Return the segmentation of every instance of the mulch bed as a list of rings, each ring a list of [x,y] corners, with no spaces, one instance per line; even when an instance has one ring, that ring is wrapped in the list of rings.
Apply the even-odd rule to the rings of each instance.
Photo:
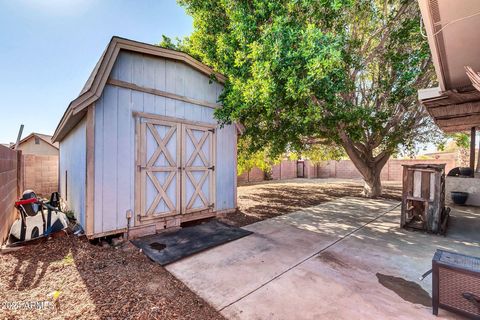
[[[292,212],[347,196],[355,196],[360,197],[363,190],[362,182],[347,182],[315,183],[315,180],[291,180],[293,181],[265,183],[240,186],[238,189],[238,210],[224,218],[224,222],[238,226],[243,226],[263,220]],[[383,198],[391,199],[401,201],[401,188],[400,184],[390,184],[383,186]]]
[[[150,260],[129,243],[120,248],[106,247],[91,244],[84,238],[69,235],[23,248],[18,251],[0,255],[0,319],[15,319],[224,319],[221,315],[163,268]],[[29,309],[7,310],[6,302],[30,302],[33,301],[49,301],[46,309]],[[57,290],[61,293],[55,303],[52,293]]]

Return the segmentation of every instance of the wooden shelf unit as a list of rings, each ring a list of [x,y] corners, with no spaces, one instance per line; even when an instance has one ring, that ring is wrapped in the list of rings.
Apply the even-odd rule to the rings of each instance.
[[[443,233],[446,226],[445,217],[447,214],[445,208],[445,164],[418,164],[416,165],[403,165],[403,180],[401,220],[400,224],[402,228],[418,229],[433,233]]]

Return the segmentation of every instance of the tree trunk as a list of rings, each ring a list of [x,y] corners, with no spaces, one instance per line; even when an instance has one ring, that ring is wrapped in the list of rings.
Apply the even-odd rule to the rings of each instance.
[[[373,150],[362,144],[358,148],[343,130],[340,133],[342,145],[351,160],[364,179],[365,184],[364,185],[363,196],[371,198],[375,198],[381,196],[382,192],[381,178],[381,172],[384,166],[387,162],[392,152],[383,152],[377,156],[373,156]]]
[[[369,168],[371,172],[365,174],[361,173],[364,178],[364,189],[362,195],[365,197],[372,198],[376,198],[382,195],[382,188],[380,176],[382,167],[379,171],[378,171],[372,168]]]

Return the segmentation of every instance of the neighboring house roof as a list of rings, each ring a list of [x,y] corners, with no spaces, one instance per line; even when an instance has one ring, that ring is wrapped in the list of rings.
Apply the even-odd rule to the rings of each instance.
[[[28,140],[33,137],[37,137],[42,140],[44,141],[53,147],[57,149],[59,149],[59,143],[57,142],[53,143],[52,140],[52,136],[44,134],[36,133],[31,133],[31,134],[21,140],[20,139],[19,146]],[[13,149],[15,148],[15,144],[14,144],[10,147]]]
[[[212,69],[185,53],[157,46],[118,37],[113,37],[95,67],[85,85],[81,91],[79,96],[71,102],[59,123],[53,136],[52,141],[58,142],[81,120],[86,113],[86,108],[94,102],[99,99],[106,84],[108,77],[119,54],[120,50],[126,50],[174,60],[181,61],[201,72],[209,76],[214,75],[220,83],[225,83],[226,78],[221,74],[216,72]]]
[[[418,0],[431,52],[432,58],[439,84],[438,88],[419,90],[419,99],[426,108],[439,127],[446,132],[456,132],[468,130],[472,127],[480,125],[480,92],[475,90],[464,68],[469,65],[475,71],[480,71],[480,44],[478,40],[480,36],[480,1],[476,0],[449,1],[427,0]]]

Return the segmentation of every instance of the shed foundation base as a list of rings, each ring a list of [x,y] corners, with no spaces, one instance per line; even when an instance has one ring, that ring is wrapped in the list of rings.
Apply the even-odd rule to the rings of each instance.
[[[208,210],[191,213],[184,215],[179,215],[167,217],[158,220],[153,223],[129,228],[128,233],[128,239],[133,239],[158,233],[166,230],[171,231],[180,227],[181,223],[216,217],[218,218],[224,217],[229,213],[235,212],[237,208],[228,209],[215,211]],[[106,232],[87,235],[88,240],[120,233],[125,233],[127,236],[127,231],[126,227],[121,229]]]

